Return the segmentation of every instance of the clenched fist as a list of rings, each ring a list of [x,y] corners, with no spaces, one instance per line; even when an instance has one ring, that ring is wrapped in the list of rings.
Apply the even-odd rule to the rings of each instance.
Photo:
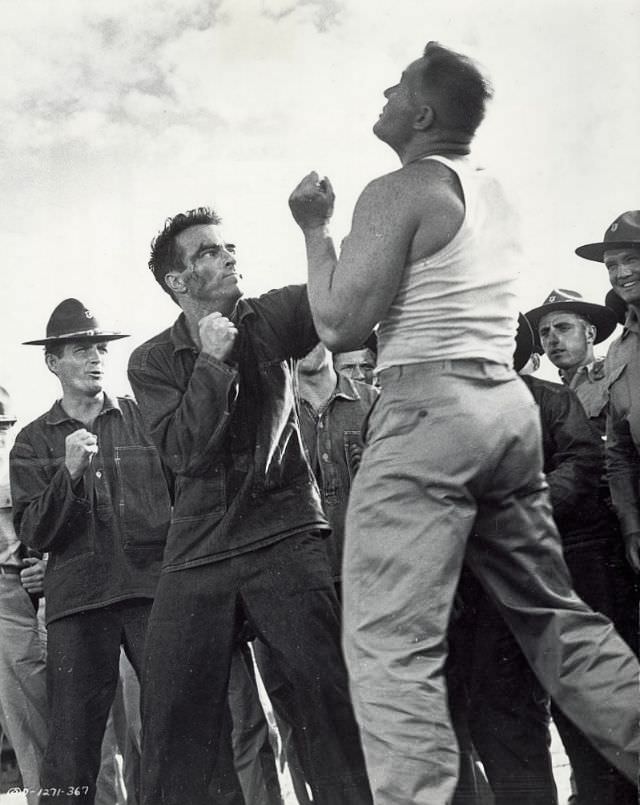
[[[213,312],[200,320],[198,324],[202,352],[223,362],[230,354],[238,332],[234,324],[219,312]]]
[[[313,229],[324,225],[332,218],[335,196],[332,186],[328,178],[321,179],[317,173],[313,171],[302,179],[289,198],[289,206],[295,220],[303,231],[307,229]]]
[[[75,431],[67,436],[65,440],[65,464],[73,481],[75,481],[82,476],[83,472],[90,463],[93,457],[98,451],[97,436],[83,428]]]

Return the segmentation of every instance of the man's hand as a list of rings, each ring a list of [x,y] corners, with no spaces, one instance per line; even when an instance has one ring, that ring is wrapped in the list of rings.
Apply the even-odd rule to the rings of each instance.
[[[33,595],[39,595],[43,593],[43,583],[46,566],[46,560],[33,557],[28,557],[23,560],[24,569],[20,572],[20,581],[27,592]]]
[[[237,329],[231,321],[218,312],[213,312],[200,320],[198,324],[202,352],[221,361],[225,360],[230,354],[237,336]]]
[[[98,452],[97,437],[85,429],[78,429],[66,437],[65,442],[65,464],[73,481],[78,480],[82,475],[94,456]]]
[[[324,226],[332,217],[335,198],[334,191],[328,178],[321,179],[317,173],[313,171],[302,179],[289,198],[289,204],[293,217],[303,231]]]
[[[626,551],[626,556],[629,563],[636,573],[640,573],[640,532],[633,532],[624,536],[624,539]]]

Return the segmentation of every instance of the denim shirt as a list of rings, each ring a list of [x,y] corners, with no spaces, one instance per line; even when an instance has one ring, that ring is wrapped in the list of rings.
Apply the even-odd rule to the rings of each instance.
[[[175,500],[163,569],[171,571],[221,560],[303,532],[326,527],[316,483],[305,457],[294,402],[289,359],[303,357],[317,342],[304,286],[288,286],[249,300],[240,300],[233,317],[238,332],[231,355],[224,363],[198,351],[191,337],[183,313],[172,327],[135,349],[129,361],[129,378],[149,431],[165,463],[175,475]]]
[[[329,399],[319,412],[307,400],[300,396],[299,408],[303,442],[310,463],[320,488],[324,512],[330,524],[331,532],[326,544],[334,580],[340,580],[344,538],[344,524],[351,485],[363,449],[362,430],[363,423],[378,395],[378,391],[368,384],[356,382],[338,373],[337,386]]]
[[[85,425],[67,415],[60,402],[20,431],[10,455],[10,467],[15,530],[21,541],[33,549],[50,552],[44,583],[47,622],[74,613],[137,597],[153,598],[157,584],[170,516],[169,491],[158,454],[145,432],[138,407],[131,398],[111,398],[105,394],[104,407],[89,430],[97,435],[98,452],[75,486],[65,465],[65,438]]]

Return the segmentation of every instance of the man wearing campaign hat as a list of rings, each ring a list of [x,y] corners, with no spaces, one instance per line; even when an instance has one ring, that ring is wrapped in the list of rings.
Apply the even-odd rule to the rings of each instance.
[[[66,299],[55,308],[47,325],[46,337],[24,343],[44,346],[46,366],[60,381],[63,396],[50,409],[19,432],[10,459],[15,526],[19,539],[31,548],[50,553],[44,583],[48,637],[47,679],[50,711],[50,736],[41,773],[42,796],[56,803],[93,803],[105,723],[116,691],[121,644],[139,675],[146,624],[157,582],[170,514],[169,492],[160,459],[145,433],[139,409],[131,398],[110,396],[102,388],[108,342],[126,337],[123,333],[103,329],[92,314],[78,299]]]
[[[602,241],[583,245],[576,249],[576,254],[588,260],[604,263],[607,268],[612,289],[627,306],[627,315],[621,336],[610,347],[605,366],[609,390],[609,404],[606,447],[608,476],[612,499],[620,523],[629,562],[636,572],[640,571],[640,497],[638,492],[640,476],[640,363],[640,210],[634,210],[620,214],[607,229]]]
[[[562,381],[576,392],[588,416],[604,434],[607,395],[603,357],[596,357],[593,347],[609,337],[615,329],[617,321],[615,313],[607,306],[587,302],[575,291],[555,288],[540,306],[527,312],[527,316],[535,332],[538,350],[544,352],[552,363],[558,368]]]

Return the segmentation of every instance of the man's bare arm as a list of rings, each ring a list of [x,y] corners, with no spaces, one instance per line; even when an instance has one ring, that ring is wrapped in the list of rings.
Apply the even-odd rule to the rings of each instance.
[[[442,214],[451,219],[450,207],[460,205],[449,184],[425,182],[427,166],[416,166],[375,179],[364,189],[355,206],[350,234],[344,239],[338,259],[328,228],[334,201],[333,190],[328,179],[321,180],[315,172],[305,177],[288,200],[293,216],[303,231],[307,248],[309,298],[318,334],[332,351],[342,351],[358,347],[387,312],[395,296],[407,262],[432,254],[449,240],[459,223],[443,238]]]

